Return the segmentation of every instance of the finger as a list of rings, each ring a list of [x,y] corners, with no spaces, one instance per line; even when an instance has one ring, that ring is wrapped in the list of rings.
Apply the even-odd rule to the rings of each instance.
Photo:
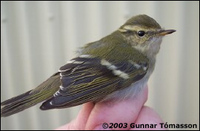
[[[77,129],[85,129],[85,125],[86,125],[88,119],[91,112],[94,107],[94,104],[91,102],[87,102],[89,103],[84,104],[82,109],[80,111],[76,119],[76,126],[80,127]]]
[[[72,120],[71,122],[56,129],[57,130],[81,130],[85,129],[85,126],[88,118],[92,109],[93,109],[94,105],[93,103],[89,102],[85,104],[84,104],[82,108],[79,112],[78,117],[77,115],[76,119]]]
[[[109,124],[110,123],[130,123],[136,120],[141,109],[145,102],[146,102],[147,98],[148,91],[147,86],[146,88],[140,91],[135,97],[121,101],[111,104],[111,106],[104,102],[100,103],[97,103],[92,110],[86,125],[86,129],[90,129],[88,130],[95,129],[103,129],[102,124],[105,122]],[[123,128],[123,129],[127,129],[131,128],[127,126],[127,128]]]
[[[134,128],[131,129],[136,130],[156,130],[154,129],[159,130],[166,130],[166,128],[161,128],[160,124],[158,123],[163,123],[162,119],[160,117],[154,110],[149,107],[144,106],[141,111],[137,119],[134,123],[135,123],[134,126],[135,124]],[[136,126],[137,124],[137,128]]]

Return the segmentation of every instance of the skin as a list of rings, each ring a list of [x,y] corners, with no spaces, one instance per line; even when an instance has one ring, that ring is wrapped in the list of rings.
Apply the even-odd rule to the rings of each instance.
[[[84,104],[77,117],[69,123],[58,128],[56,129],[59,130],[73,130],[71,129],[80,130],[84,130],[84,129],[88,130],[101,129],[103,130],[102,125],[102,123],[106,122],[107,123],[128,123],[127,128],[112,128],[115,129],[119,129],[134,130],[135,128],[130,128],[130,123],[135,123],[142,124],[140,123],[147,124],[157,124],[156,129],[159,129],[166,130],[165,128],[161,128],[159,123],[163,123],[162,119],[159,116],[152,108],[145,106],[144,105],[147,100],[148,96],[148,88],[146,87],[137,95],[133,98],[127,99],[126,100],[114,103],[106,102],[96,103],[98,104],[88,103]],[[148,128],[151,129],[153,128]]]

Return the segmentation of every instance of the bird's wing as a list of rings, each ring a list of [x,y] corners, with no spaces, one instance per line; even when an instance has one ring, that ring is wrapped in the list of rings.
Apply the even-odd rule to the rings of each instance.
[[[147,63],[135,63],[132,61],[128,61],[124,62],[124,61],[117,62],[110,60],[101,59],[97,57],[92,57],[89,55],[82,55],[71,60],[65,65],[61,67],[59,71],[60,73],[60,77],[62,85],[61,85],[59,90],[55,93],[53,97],[42,104],[41,109],[44,110],[48,109],[57,108],[69,107],[79,105],[89,101],[98,101],[105,97],[106,95],[110,94],[115,91],[129,86],[133,82],[137,81],[144,77],[147,71],[148,66]]]

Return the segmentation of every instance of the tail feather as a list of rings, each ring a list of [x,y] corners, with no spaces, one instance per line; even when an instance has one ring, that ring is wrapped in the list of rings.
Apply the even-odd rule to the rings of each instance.
[[[28,94],[29,96],[29,94],[31,91],[32,90],[28,91],[27,92],[20,95],[4,101],[1,103],[1,106],[9,104],[19,100],[26,97]]]
[[[11,103],[6,102],[0,105],[3,105],[3,108],[1,110],[1,117],[4,117],[9,116],[13,114],[17,113],[26,109],[32,106],[34,106],[29,103],[30,102],[33,100],[28,97],[29,94],[26,94],[26,93],[19,96],[24,96],[19,99],[15,101],[15,100],[16,99],[12,98],[9,100],[7,100]],[[34,105],[36,104],[38,103],[34,103]]]
[[[57,75],[54,75],[41,84],[35,89],[29,91],[20,95],[7,100],[1,103],[1,117],[6,117],[14,114],[24,110],[41,102],[46,100],[50,99],[53,95],[59,88],[60,82],[59,75],[55,74]]]

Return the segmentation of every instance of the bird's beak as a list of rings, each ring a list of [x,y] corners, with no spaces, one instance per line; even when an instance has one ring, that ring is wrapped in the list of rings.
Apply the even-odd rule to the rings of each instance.
[[[176,31],[176,30],[171,29],[169,30],[160,30],[158,33],[158,35],[163,36],[170,34]]]

